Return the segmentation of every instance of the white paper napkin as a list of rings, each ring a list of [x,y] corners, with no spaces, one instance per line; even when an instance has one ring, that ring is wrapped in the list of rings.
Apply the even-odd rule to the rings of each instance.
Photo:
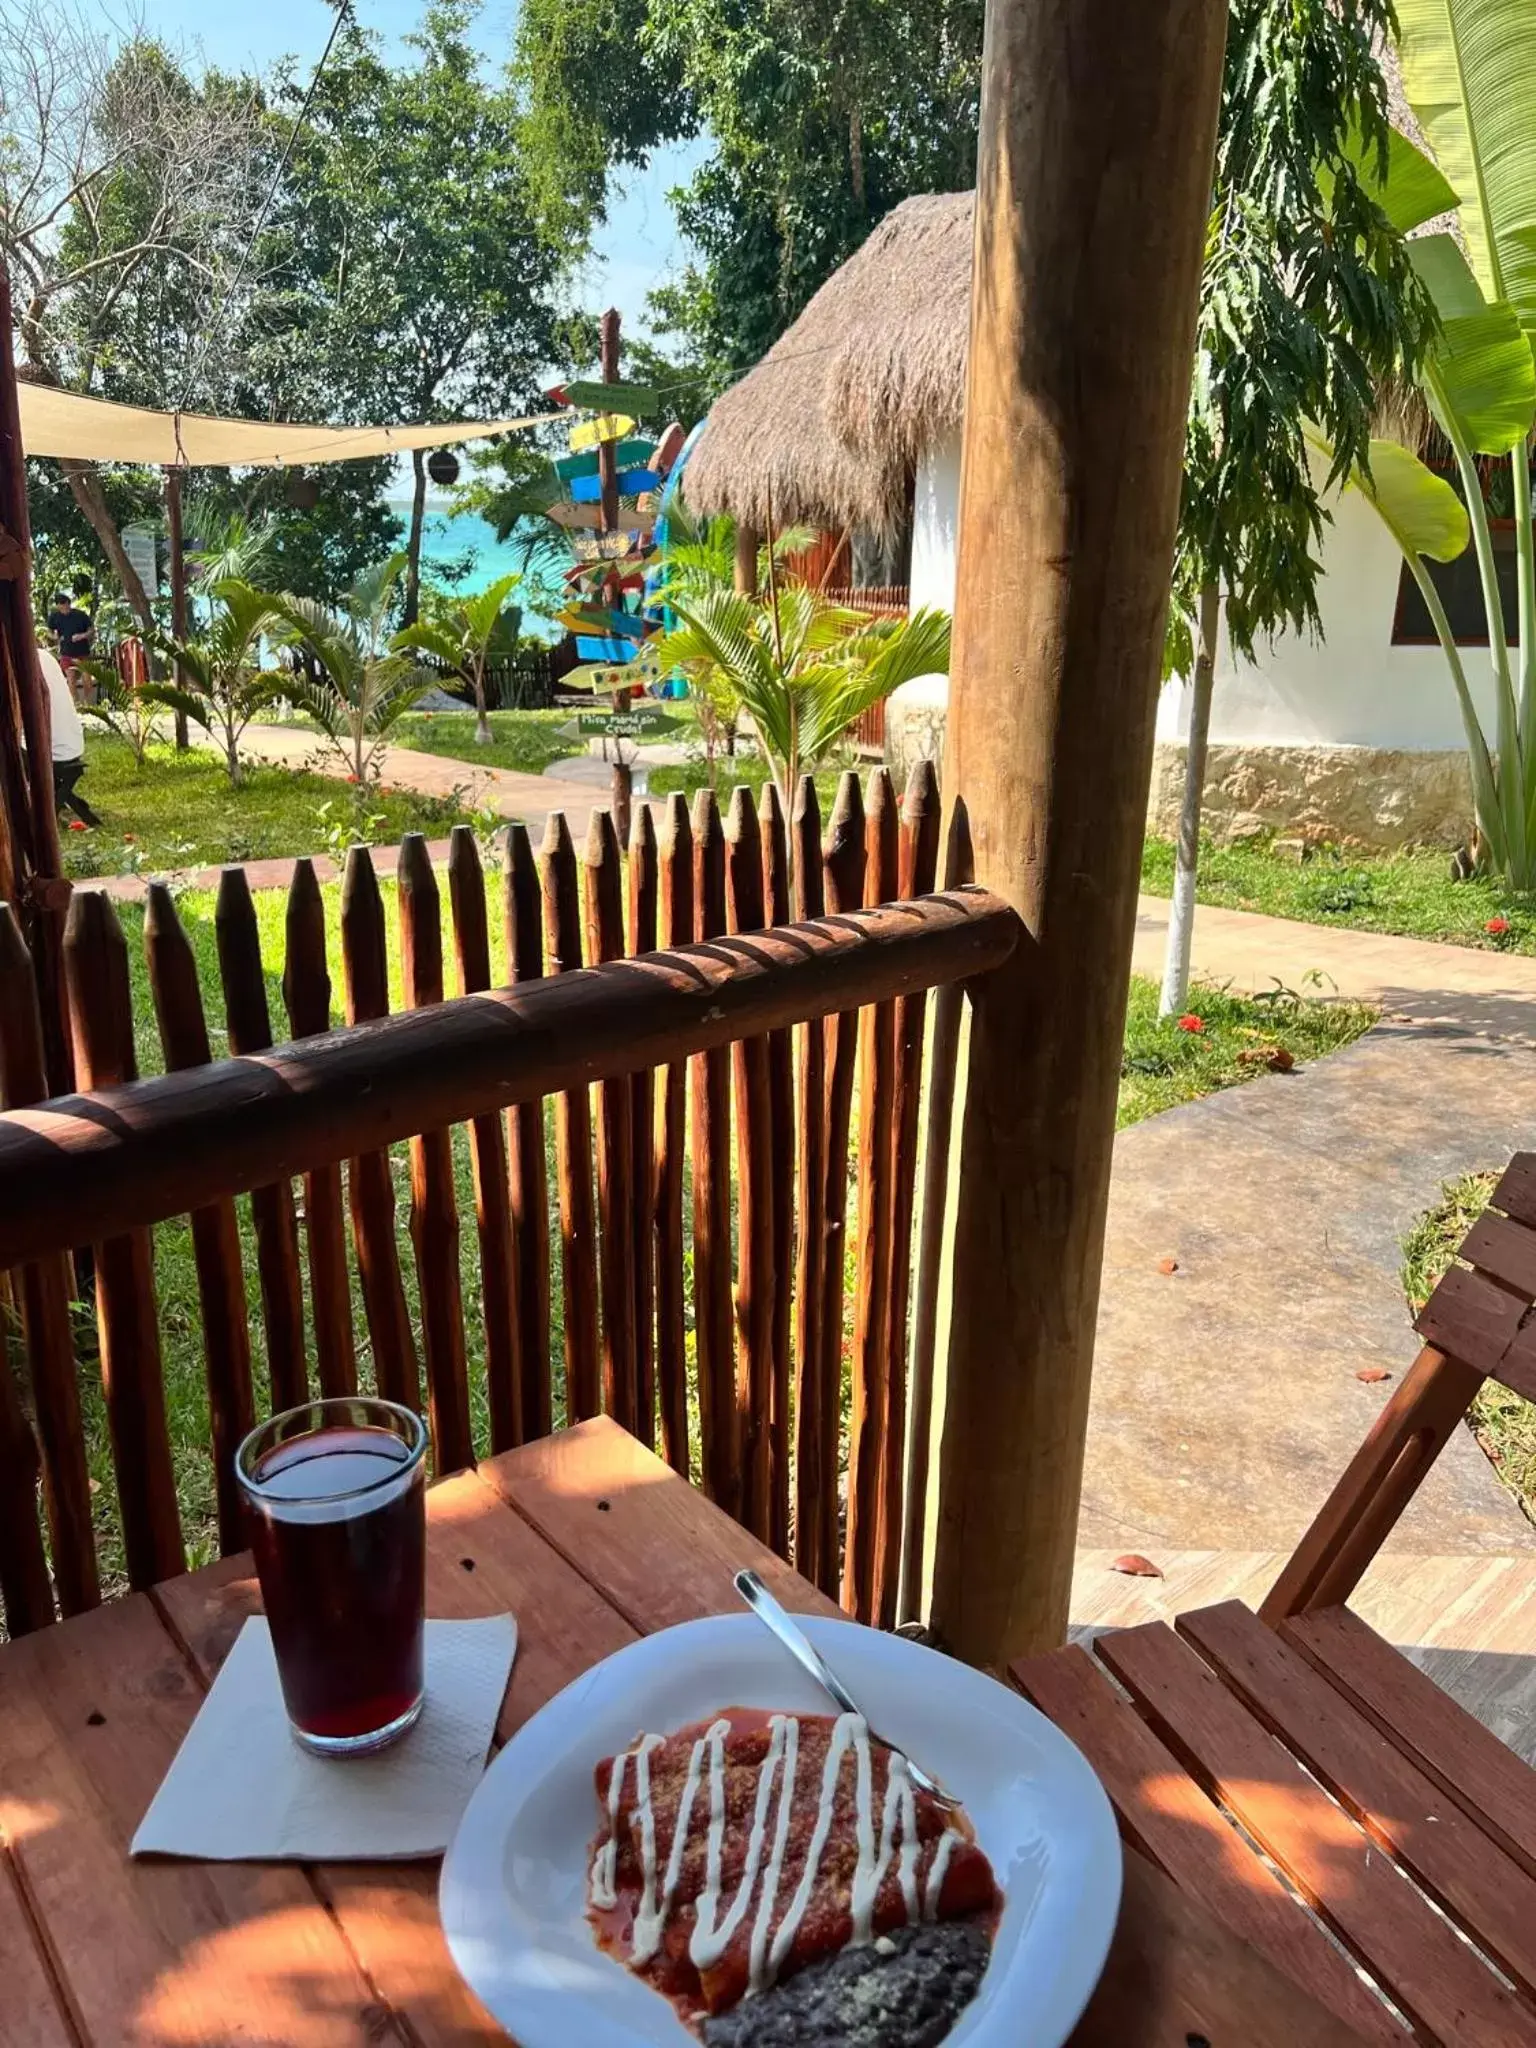
[[[318,1757],[300,1747],[288,1727],[267,1621],[262,1616],[247,1619],[132,1842],[132,1854],[156,1853],[220,1860],[421,1858],[443,1852],[481,1775],[517,1647],[517,1626],[511,1614],[475,1621],[426,1621],[425,1702],[418,1724],[392,1747],[375,1755],[340,1759]]]

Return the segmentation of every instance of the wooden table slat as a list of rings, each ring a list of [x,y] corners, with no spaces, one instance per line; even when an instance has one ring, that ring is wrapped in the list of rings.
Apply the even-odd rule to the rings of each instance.
[[[1470,1818],[1371,1725],[1345,1706],[1336,1691],[1300,1656],[1239,1603],[1228,1603],[1179,1617],[1179,1630],[1242,1696],[1250,1711],[1275,1731],[1348,1811],[1523,1985],[1536,1987],[1536,1884]]]
[[[300,1866],[127,1860],[127,1844],[202,1696],[258,1597],[249,1557],[234,1557],[0,1650],[0,2048],[328,2048],[395,2041],[402,2048],[488,2048],[507,2039],[456,1976],[438,1924],[436,1863]],[[1127,1831],[1164,1869],[1128,1848],[1124,1905],[1107,1966],[1070,2048],[1387,2048],[1403,2038],[1389,2012],[1208,1795],[1220,1799],[1419,2023],[1419,2038],[1470,2048],[1534,2048],[1536,2020],[1193,1649],[1161,1624],[1104,1641],[1100,1654],[1138,1696],[1128,1703],[1080,1651],[1019,1667],[1018,1680],[1083,1745],[1108,1785]],[[836,1615],[835,1606],[608,1419],[597,1419],[442,1482],[428,1493],[428,1613],[439,1616],[518,1615],[520,1650],[497,1730],[503,1741],[568,1682],[642,1632],[736,1606],[730,1574],[750,1562],[799,1610]],[[1433,1790],[1296,1651],[1268,1639],[1327,1703],[1327,1712],[1426,1791]],[[1410,1737],[1443,1753],[1444,1720],[1414,1682]],[[1514,1789],[1475,1743],[1470,1779],[1484,1800]],[[1348,1668],[1362,1684],[1390,1684],[1375,1638]],[[1246,1640],[1240,1621],[1218,1616],[1215,1629],[1228,1656]],[[1387,1824],[1414,1832],[1411,1800]]]
[[[1100,1778],[1131,1841],[1188,1894],[1295,1981],[1308,1984],[1317,1998],[1365,2039],[1402,2046],[1405,2031],[1330,1937],[1243,1839],[1229,1819],[1195,1783],[1083,1649],[1071,1648],[1015,1663],[1010,1672],[1023,1691],[1084,1752]]]
[[[1102,1978],[1068,2048],[1234,2048],[1361,2048],[1361,2037],[1273,1967],[1256,1951],[1236,1939],[1134,1851],[1127,1851],[1122,1913]]]
[[[788,1608],[842,1619],[839,1607],[608,1418],[599,1417],[484,1462],[479,1473],[568,1560],[587,1576],[638,1631],[648,1632],[713,1613],[738,1611],[740,1604],[730,1583],[735,1570],[753,1566]]]
[[[207,2044],[302,2041],[304,2048],[360,2048],[398,2035],[301,1870],[288,1866],[128,1860],[127,1845],[201,1701],[190,1669],[147,1598],[134,1595],[7,1646],[0,1662],[0,1826],[36,1919],[45,1931],[66,1992],[91,2043]]]
[[[19,1879],[8,1852],[0,1845],[0,1958],[3,1962],[3,1990],[0,1994],[0,2048],[76,2048],[79,2037],[65,2016],[61,1995],[37,1946],[32,1926],[19,1892]]]
[[[1286,1623],[1281,1632],[1345,1698],[1530,1874],[1536,1875],[1536,1771],[1406,1657],[1346,1608],[1330,1608],[1303,1614]]]
[[[467,1619],[513,1611],[519,1622],[519,1651],[496,1733],[502,1742],[557,1692],[600,1659],[634,1639],[634,1631],[472,1472],[440,1482],[428,1492],[427,1611],[433,1617]],[[435,2048],[440,2044],[506,2039],[459,1978],[445,1947],[437,1917],[437,1865],[337,1863],[314,1868],[314,1881],[381,1996],[409,2016],[411,2039]],[[260,1610],[249,1554],[167,1584],[156,1591],[174,1625],[211,1679],[248,1614]]]
[[[1391,1996],[1433,2039],[1465,2048],[1532,2041],[1530,2017],[1433,1907],[1404,1883],[1395,1868],[1331,1801],[1289,1752],[1251,1717],[1214,1672],[1163,1623],[1098,1637],[1094,1652],[1132,1694],[1158,1734],[1196,1779],[1214,1793]]]

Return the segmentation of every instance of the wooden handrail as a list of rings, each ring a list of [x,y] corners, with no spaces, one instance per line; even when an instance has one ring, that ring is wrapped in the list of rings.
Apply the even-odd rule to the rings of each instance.
[[[223,1195],[240,1193],[504,1107],[663,1065],[743,1038],[990,972],[1013,952],[1023,927],[1013,909],[983,889],[969,888],[607,964],[416,1010],[246,1056],[0,1115],[0,1269],[192,1211]]]

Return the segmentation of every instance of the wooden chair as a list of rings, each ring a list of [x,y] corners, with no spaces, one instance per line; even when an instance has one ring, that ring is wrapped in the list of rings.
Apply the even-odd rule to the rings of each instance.
[[[1404,2048],[1409,2040],[1448,2048],[1536,2046],[1536,1770],[1345,1603],[1488,1377],[1536,1399],[1536,1154],[1515,1157],[1416,1324],[1427,1342],[1256,1615],[1236,1601],[1094,1636],[1093,1641],[1013,1664],[1013,1680],[1080,1745],[1108,1790],[1126,1840],[1212,1916],[1325,2006],[1354,2040]],[[1212,2018],[1184,2040],[1212,2044],[1235,2038]],[[1297,2042],[1328,2038],[1316,2025]]]
[[[1426,1343],[1268,1594],[1260,1613],[1272,1625],[1315,1609],[1339,1607],[1347,1601],[1487,1379],[1493,1378],[1526,1400],[1536,1400],[1536,1260],[1536,1154],[1516,1153],[1490,1197],[1490,1206],[1472,1227],[1414,1325]]]

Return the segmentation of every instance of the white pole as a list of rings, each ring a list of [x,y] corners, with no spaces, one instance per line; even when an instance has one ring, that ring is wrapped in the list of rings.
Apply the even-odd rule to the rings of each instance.
[[[1159,1016],[1183,1012],[1188,998],[1199,844],[1219,617],[1219,596],[1216,584],[1208,583],[1201,590],[1198,649],[1192,685],[1185,777],[1177,841],[1175,873]]]

